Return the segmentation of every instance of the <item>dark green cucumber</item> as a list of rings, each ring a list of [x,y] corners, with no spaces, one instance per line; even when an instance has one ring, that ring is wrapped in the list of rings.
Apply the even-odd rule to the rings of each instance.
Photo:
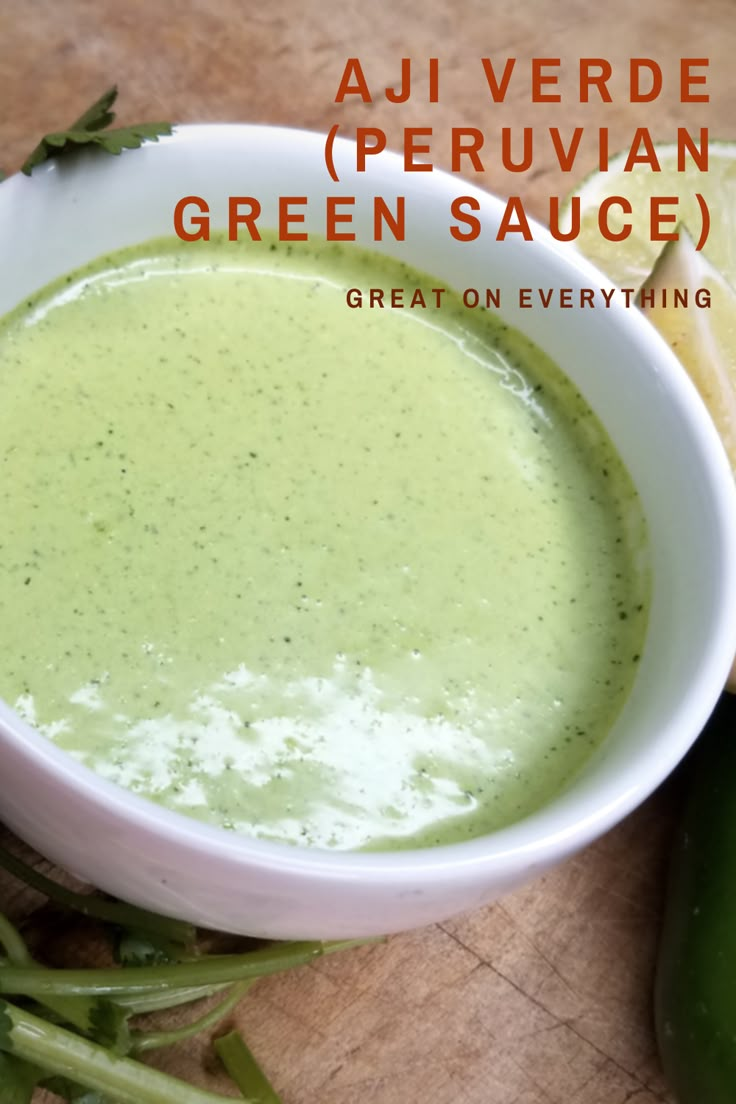
[[[675,839],[655,989],[655,1017],[659,1050],[666,1077],[679,1104],[736,1104],[736,698],[724,695],[683,769],[688,775],[688,796]]]

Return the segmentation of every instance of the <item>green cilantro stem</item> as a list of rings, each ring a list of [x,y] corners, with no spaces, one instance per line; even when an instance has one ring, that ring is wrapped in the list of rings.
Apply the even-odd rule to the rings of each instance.
[[[50,996],[40,1002],[60,1016],[65,1020],[84,1031],[90,1028],[92,1010],[95,1005],[95,999],[88,997],[66,997]],[[21,935],[4,914],[0,913],[0,942],[4,946],[10,961],[14,966],[22,968],[39,968],[32,957]]]
[[[196,933],[194,926],[185,922],[163,917],[131,905],[69,890],[35,870],[0,845],[0,866],[19,880],[68,909],[89,917],[123,927],[134,928],[161,935],[177,943],[188,944],[193,943]]]
[[[256,1104],[282,1104],[279,1098],[251,1051],[240,1034],[235,1031],[215,1040],[215,1049],[232,1080],[236,1083],[241,1092]]]
[[[136,1054],[177,1044],[215,1026],[235,1007],[255,981],[246,981],[235,984],[225,998],[201,1017],[179,1028],[166,1031],[139,1033],[134,1033],[132,1037],[132,1053]]]
[[[89,1089],[99,1092],[119,1104],[232,1104],[232,1098],[197,1088],[134,1060],[117,1056],[113,1052],[8,1003],[0,1003],[0,1009],[11,1021],[9,1038],[13,1055],[56,1075],[65,1077]]]
[[[4,914],[0,913],[0,942],[4,947],[10,962],[18,966],[29,965],[34,962],[19,932]]]
[[[131,994],[116,994],[115,1003],[129,1011],[131,1015],[146,1014],[170,1009],[212,996],[228,987],[227,983],[220,984],[180,988],[173,989],[169,992],[155,992],[143,995]]]
[[[92,995],[114,997],[118,994],[147,994],[172,988],[233,982],[257,978],[309,963],[322,955],[362,944],[363,939],[332,943],[305,942],[280,944],[246,953],[205,957],[199,960],[170,965],[139,967],[134,969],[102,968],[72,970],[0,965],[0,993],[39,998],[51,995],[72,996]]]

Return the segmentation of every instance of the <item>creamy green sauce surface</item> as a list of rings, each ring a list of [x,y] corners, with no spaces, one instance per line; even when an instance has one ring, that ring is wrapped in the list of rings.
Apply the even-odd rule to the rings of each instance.
[[[642,517],[634,490],[602,427],[558,369],[516,333],[450,299],[433,311],[349,310],[345,287],[416,286],[419,275],[375,254],[333,244],[183,244],[161,240],[99,260],[20,307],[0,326],[0,694],[40,731],[101,775],[176,810],[260,838],[335,848],[427,846],[476,836],[525,816],[562,788],[606,735],[630,688],[644,637],[648,589]]]

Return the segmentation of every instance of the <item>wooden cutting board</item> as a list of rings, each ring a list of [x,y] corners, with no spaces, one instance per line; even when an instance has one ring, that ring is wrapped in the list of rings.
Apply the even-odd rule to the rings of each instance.
[[[66,125],[114,81],[120,85],[120,122],[144,119],[260,121],[324,129],[339,121],[347,134],[358,124],[383,127],[396,147],[406,126],[433,126],[433,158],[449,168],[449,128],[464,125],[488,131],[484,173],[475,180],[502,194],[521,193],[530,213],[547,220],[547,195],[563,193],[596,163],[596,128],[609,128],[612,150],[627,144],[635,127],[647,124],[662,141],[671,139],[678,125],[710,126],[714,136],[733,137],[731,75],[736,49],[736,18],[730,0],[680,0],[648,5],[635,0],[593,6],[586,0],[526,0],[516,3],[387,0],[256,3],[252,0],[64,0],[4,0],[0,8],[0,167],[14,170],[42,132]],[[561,868],[496,905],[455,920],[349,953],[259,984],[237,1012],[237,1021],[287,1104],[672,1104],[657,1064],[651,1021],[650,993],[676,785],[669,785],[618,828]],[[373,89],[397,82],[402,57],[441,59],[440,103],[429,106],[422,78],[408,103],[335,106],[334,99],[345,59],[359,55]],[[627,103],[625,79],[630,56],[651,56],[664,67],[665,95],[644,110]],[[501,126],[535,127],[535,166],[521,177],[499,170],[497,133]],[[614,65],[613,104],[577,104],[577,58],[606,57]],[[676,80],[680,56],[710,57],[710,105],[679,105]],[[222,1089],[223,1082],[204,1045],[167,1053],[160,1065],[202,1085]],[[587,127],[581,160],[570,175],[561,174],[544,139],[545,126]],[[528,74],[531,56],[560,58],[561,104],[532,104]],[[481,56],[519,59],[506,105],[491,104],[482,78]],[[50,924],[44,941],[51,961],[69,961],[91,946],[87,930],[60,931]],[[26,916],[39,900],[0,875],[0,901],[15,919]]]
[[[286,1104],[539,1104],[671,1104],[657,1063],[652,1032],[650,996],[673,794],[662,791],[620,827],[563,867],[495,905],[448,922],[345,953],[256,985],[233,1017]],[[46,924],[44,954],[53,965],[100,961],[100,949],[88,927]],[[201,1085],[227,1092],[205,1039],[160,1054],[157,1065]],[[21,892],[0,873],[0,899],[13,919],[24,918],[39,901],[35,893]],[[38,861],[45,873],[53,871],[49,863]]]

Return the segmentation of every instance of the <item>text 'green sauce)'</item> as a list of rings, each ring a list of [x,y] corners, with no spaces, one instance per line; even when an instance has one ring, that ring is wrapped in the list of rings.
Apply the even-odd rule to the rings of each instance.
[[[344,294],[348,286],[433,286],[397,262],[350,246],[210,243],[191,246],[162,239],[106,257],[54,285],[7,317],[0,328],[0,694],[34,727],[100,775],[182,813],[262,839],[341,849],[429,846],[478,836],[528,815],[561,790],[605,737],[630,690],[645,632],[649,589],[644,522],[635,491],[603,428],[563,374],[538,350],[486,312],[468,311],[448,291],[439,310],[350,310]]]

